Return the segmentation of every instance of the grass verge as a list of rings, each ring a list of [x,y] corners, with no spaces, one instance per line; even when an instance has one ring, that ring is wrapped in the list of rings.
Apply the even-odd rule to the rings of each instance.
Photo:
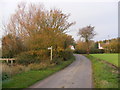
[[[47,67],[46,69],[37,71],[30,71],[19,74],[14,76],[14,77],[7,81],[4,81],[2,85],[3,88],[26,88],[30,86],[38,81],[42,80],[54,73],[64,68],[70,64],[75,60],[75,57],[72,57],[70,60],[62,62],[60,65],[58,65],[51,67]]]
[[[98,58],[102,60],[104,60],[118,67],[118,54],[89,54],[92,55],[94,57]]]
[[[93,75],[94,87],[97,88],[118,88],[118,85],[120,82],[118,75],[117,69],[115,69],[102,62],[99,61],[94,57],[90,55],[85,55],[86,57],[90,59],[92,63]]]

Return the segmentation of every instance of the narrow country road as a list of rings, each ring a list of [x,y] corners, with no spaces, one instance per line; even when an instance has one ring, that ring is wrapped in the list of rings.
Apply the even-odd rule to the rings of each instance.
[[[94,87],[92,85],[92,71],[91,64],[90,60],[83,56],[82,55],[74,54],[74,55],[76,58],[76,60],[70,65],[64,69],[56,73],[41,81],[29,87],[30,88],[90,88]]]

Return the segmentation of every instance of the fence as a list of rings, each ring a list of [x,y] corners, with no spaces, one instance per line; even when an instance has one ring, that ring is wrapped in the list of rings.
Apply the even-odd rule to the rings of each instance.
[[[14,60],[17,60],[14,58],[0,58],[0,61],[6,61],[8,64],[10,60],[11,65],[12,65]]]

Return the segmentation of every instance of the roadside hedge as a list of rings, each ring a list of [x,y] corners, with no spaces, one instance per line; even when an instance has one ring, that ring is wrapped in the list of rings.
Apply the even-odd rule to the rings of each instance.
[[[31,51],[20,53],[19,56],[18,54],[16,58],[18,59],[16,60],[18,64],[27,65],[31,64],[32,63],[37,63],[44,62],[48,61],[46,62],[50,61],[50,52],[44,51],[46,50],[42,51],[43,50],[39,51]],[[53,52],[53,58],[52,63],[59,64],[63,61],[67,61],[68,60],[73,56],[73,52],[70,50],[63,50],[65,51]]]
[[[32,51],[23,52],[19,54],[18,54],[16,58],[18,59],[16,60],[18,64],[29,65],[27,64],[35,63],[39,63],[44,60],[47,60],[48,59],[48,55],[46,51],[44,50],[36,51],[30,50]]]
[[[106,52],[102,49],[90,49],[90,54],[99,53],[103,53]],[[76,49],[74,52],[74,53],[81,54],[86,54],[86,50],[80,50]]]
[[[66,61],[72,58],[73,56],[73,52],[70,50],[63,50],[65,51],[54,52],[52,63],[59,64],[63,63],[62,62],[62,61]]]

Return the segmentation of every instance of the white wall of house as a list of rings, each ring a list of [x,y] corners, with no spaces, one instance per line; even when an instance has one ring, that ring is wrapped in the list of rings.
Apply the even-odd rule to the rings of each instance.
[[[100,45],[102,44],[98,43],[98,49],[105,49]]]
[[[75,50],[74,46],[70,45],[70,49],[73,50]]]

